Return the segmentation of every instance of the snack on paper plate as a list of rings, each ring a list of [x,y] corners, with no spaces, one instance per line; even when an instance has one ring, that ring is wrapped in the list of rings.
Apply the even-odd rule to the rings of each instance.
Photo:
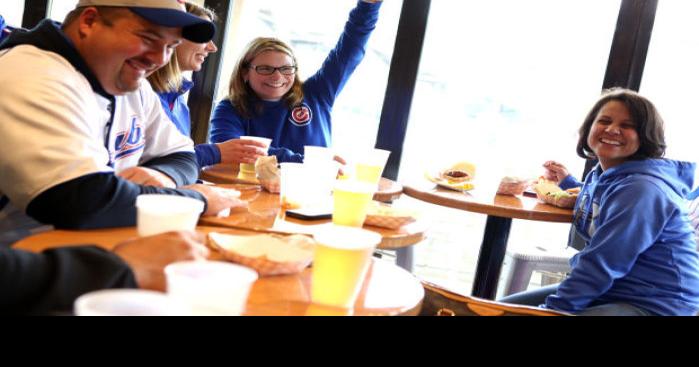
[[[449,183],[459,183],[467,181],[471,181],[475,176],[475,166],[471,163],[465,161],[461,161],[454,164],[447,168],[440,171],[439,175],[441,179],[445,180]]]
[[[209,242],[212,247],[220,251],[225,259],[254,269],[262,276],[299,273],[312,262],[315,241],[307,236],[299,235],[291,235],[287,236],[268,234],[249,236],[232,235],[213,232],[209,234]]]
[[[261,185],[267,190],[272,193],[280,193],[280,171],[276,156],[272,155],[273,156],[267,156],[259,157],[256,162],[255,165],[256,176]]]
[[[536,192],[538,199],[548,204],[563,208],[574,208],[580,189],[579,187],[566,190],[561,189],[555,182],[543,178],[540,178],[538,183],[533,186],[535,192]]]
[[[416,216],[414,212],[409,210],[391,207],[390,205],[373,201],[367,211],[367,215],[364,223],[368,225],[392,229],[397,229],[404,225],[414,222],[416,220]]]
[[[438,171],[434,173],[428,172],[425,175],[427,179],[436,184],[443,187],[459,191],[466,191],[474,188],[473,181],[476,170],[474,164],[464,161],[460,161],[444,169]]]
[[[531,184],[531,180],[512,176],[507,176],[502,178],[497,191],[497,194],[506,195],[511,195],[513,196],[522,195],[527,187]]]

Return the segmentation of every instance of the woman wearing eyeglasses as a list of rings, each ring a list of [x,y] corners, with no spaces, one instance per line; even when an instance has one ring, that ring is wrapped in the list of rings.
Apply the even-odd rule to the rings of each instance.
[[[331,112],[334,101],[353,72],[364,56],[367,41],[377,22],[381,0],[361,0],[351,12],[343,33],[334,49],[330,53],[319,70],[304,82],[299,79],[297,61],[292,50],[286,43],[274,38],[256,38],[249,44],[234,69],[231,78],[228,97],[217,105],[212,116],[211,142],[222,142],[242,136],[258,136],[273,139],[268,153],[276,155],[279,162],[302,162],[304,145],[329,146],[331,141]]]

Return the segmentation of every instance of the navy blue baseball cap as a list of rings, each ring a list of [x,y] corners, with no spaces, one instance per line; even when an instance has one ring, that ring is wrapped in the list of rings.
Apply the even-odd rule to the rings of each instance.
[[[129,9],[136,14],[157,25],[168,27],[182,27],[182,37],[190,41],[197,43],[205,43],[211,40],[215,33],[216,28],[212,22],[192,14],[186,12],[184,0],[79,0],[76,8],[80,7],[97,6],[124,7]]]

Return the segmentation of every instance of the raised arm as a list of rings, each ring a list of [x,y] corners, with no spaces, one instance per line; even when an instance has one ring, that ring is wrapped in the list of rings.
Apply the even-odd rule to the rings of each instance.
[[[305,82],[309,86],[318,88],[325,91],[324,95],[328,96],[326,103],[332,106],[336,97],[343,88],[349,78],[364,57],[368,40],[377,23],[381,1],[362,0],[358,2],[357,6],[351,11],[343,32],[334,49],[330,52],[319,71]]]

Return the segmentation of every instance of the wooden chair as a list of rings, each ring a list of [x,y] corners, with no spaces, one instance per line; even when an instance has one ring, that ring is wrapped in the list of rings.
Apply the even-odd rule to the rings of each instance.
[[[434,284],[422,281],[422,284],[425,290],[425,294],[421,311],[419,316],[571,316],[566,313],[534,307],[502,303],[469,296],[465,296],[448,290]]]

